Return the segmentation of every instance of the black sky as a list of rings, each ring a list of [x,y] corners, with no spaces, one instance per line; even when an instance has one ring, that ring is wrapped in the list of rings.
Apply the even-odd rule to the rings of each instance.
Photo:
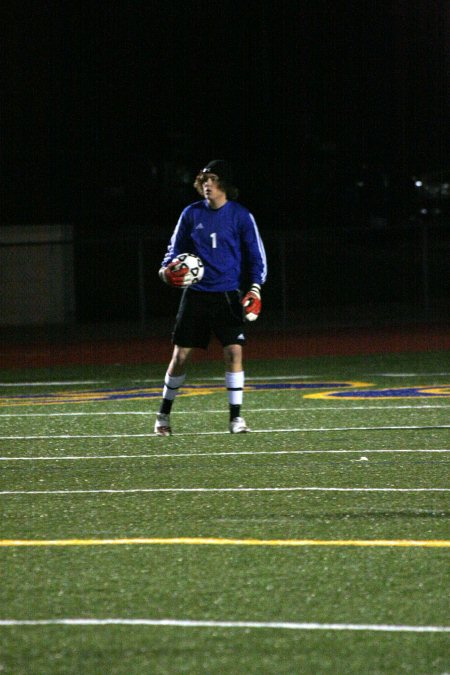
[[[446,165],[448,148],[448,29],[449,3],[443,0],[425,0],[280,2],[276,0],[166,3],[149,0],[145,2],[87,3],[44,0],[11,4],[6,13],[5,63],[6,73],[2,121],[3,222],[42,222],[75,217],[77,205],[102,186],[126,180],[144,184],[153,167],[172,161],[197,167],[213,157],[229,157],[242,174],[250,200],[263,190],[267,208],[271,200],[284,202],[288,192],[301,202],[307,198],[309,182],[325,170],[346,174],[367,160],[399,175],[436,170]]]

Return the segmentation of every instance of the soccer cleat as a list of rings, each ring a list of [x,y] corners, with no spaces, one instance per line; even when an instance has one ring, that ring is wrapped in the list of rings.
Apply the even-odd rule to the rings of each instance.
[[[159,436],[170,436],[172,432],[170,424],[170,418],[169,414],[157,413],[154,429],[154,433]]]
[[[250,430],[247,426],[245,420],[241,417],[236,417],[231,420],[229,427],[230,432],[233,433],[245,433],[250,431]]]

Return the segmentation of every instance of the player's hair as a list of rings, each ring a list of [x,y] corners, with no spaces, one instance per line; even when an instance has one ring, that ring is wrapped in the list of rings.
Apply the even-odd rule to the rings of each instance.
[[[238,188],[227,181],[219,178],[217,182],[217,186],[225,193],[228,199],[234,200],[238,198],[239,194]],[[196,177],[195,181],[193,186],[202,197],[203,195],[203,185],[205,174],[204,172],[200,172]]]

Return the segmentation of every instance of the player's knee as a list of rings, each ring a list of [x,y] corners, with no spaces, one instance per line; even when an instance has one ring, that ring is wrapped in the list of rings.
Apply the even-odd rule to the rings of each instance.
[[[229,345],[224,348],[224,357],[227,369],[230,370],[240,370],[242,367],[242,349],[241,345],[236,344],[232,345]]]
[[[169,369],[171,375],[176,375],[183,374],[186,362],[189,356],[191,349],[179,347],[175,346]]]

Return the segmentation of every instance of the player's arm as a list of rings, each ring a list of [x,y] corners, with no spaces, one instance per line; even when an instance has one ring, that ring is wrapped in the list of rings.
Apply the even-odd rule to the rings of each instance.
[[[190,239],[187,232],[187,221],[185,211],[183,211],[178,221],[169,243],[158,273],[160,279],[165,283],[171,286],[182,287],[185,285],[184,278],[188,270],[182,269],[177,265],[176,256],[185,250],[189,250]]]
[[[265,282],[267,275],[267,260],[264,246],[255,221],[252,215],[248,213],[248,220],[243,230],[242,242],[246,252],[246,258],[249,269],[249,275],[252,282],[250,288],[243,298],[242,303],[244,310],[245,319],[249,321],[255,321],[258,317],[261,311],[262,306],[261,295],[261,286]]]

